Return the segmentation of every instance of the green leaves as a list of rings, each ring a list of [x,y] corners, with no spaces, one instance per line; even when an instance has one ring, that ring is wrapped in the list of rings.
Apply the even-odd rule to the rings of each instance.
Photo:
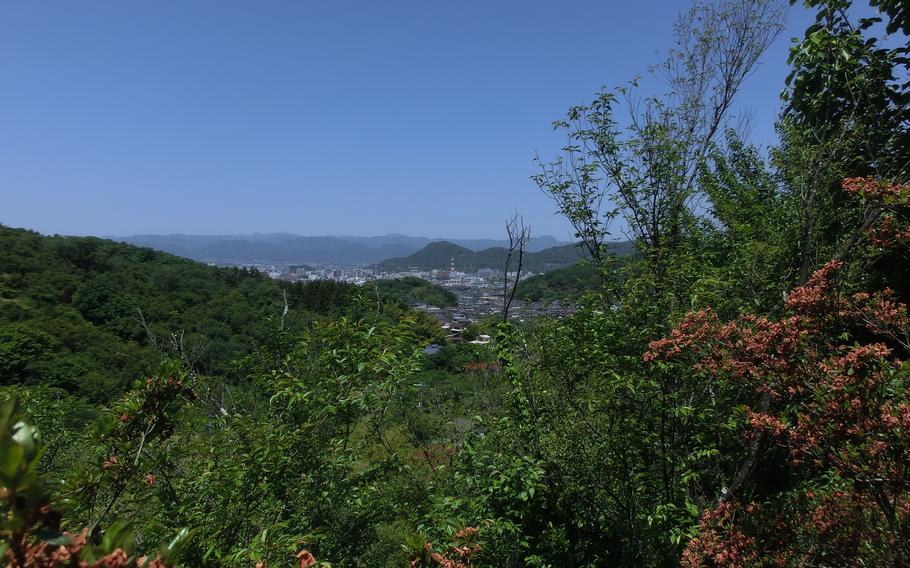
[[[37,442],[37,432],[34,427],[27,425],[19,419],[21,413],[17,399],[0,400],[0,499],[3,503],[3,509],[18,514],[40,503],[44,498],[43,490],[39,480],[37,472],[39,461],[43,453]],[[12,519],[4,518],[2,522],[17,522],[14,516]]]
[[[115,521],[105,530],[100,544],[96,547],[86,544],[83,537],[61,533],[58,529],[59,519],[51,508],[43,480],[37,475],[37,466],[43,454],[36,429],[20,420],[21,413],[17,400],[7,399],[0,402],[0,536],[4,537],[0,549],[0,558],[5,558],[7,553],[18,563],[37,564],[49,566],[61,565],[51,555],[57,547],[71,547],[69,553],[88,563],[93,563],[116,553],[128,559],[124,566],[135,567],[136,538],[131,522],[124,520]],[[174,565],[190,537],[190,531],[182,530],[168,545],[161,548],[160,560],[167,566]],[[48,549],[36,545],[38,540],[52,546]],[[142,566],[149,566],[153,559],[147,559]]]
[[[194,535],[194,531],[187,528],[181,528],[169,543],[161,546],[158,552],[159,556],[164,563],[169,565],[175,564],[186,551]]]

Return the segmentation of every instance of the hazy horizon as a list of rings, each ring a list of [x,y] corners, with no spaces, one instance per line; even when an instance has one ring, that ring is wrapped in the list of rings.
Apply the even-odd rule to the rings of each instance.
[[[672,44],[672,22],[688,1],[603,5],[576,0],[557,9],[547,2],[493,5],[477,2],[446,6],[404,1],[378,5],[310,5],[282,2],[252,7],[243,3],[199,1],[177,5],[124,5],[112,2],[17,4],[5,6],[0,24],[0,63],[7,81],[0,93],[0,190],[4,203],[0,223],[47,233],[82,235],[290,233],[304,235],[442,235],[447,238],[503,238],[503,220],[519,211],[536,234],[572,240],[571,228],[529,178],[537,171],[532,157],[552,158],[565,140],[550,127],[572,105],[591,100],[600,86],[620,86],[646,71]],[[767,53],[739,97],[737,117],[752,116],[752,141],[764,147],[776,139],[771,125],[779,109],[790,37],[801,35],[811,15],[799,6],[790,9],[788,28]]]
[[[377,238],[398,236],[419,239],[440,239],[451,238],[456,239],[497,240],[503,240],[503,236],[472,236],[452,235],[432,236],[392,232],[377,234],[306,234],[281,231],[256,231],[247,233],[225,233],[221,234],[211,233],[184,233],[180,232],[170,233],[141,233],[112,235],[84,235],[88,236],[117,237],[148,236],[180,236],[203,237],[261,236],[272,235],[286,235],[295,237],[316,238],[324,237],[343,238]],[[535,234],[531,234],[531,238],[552,238],[564,242],[551,234]]]

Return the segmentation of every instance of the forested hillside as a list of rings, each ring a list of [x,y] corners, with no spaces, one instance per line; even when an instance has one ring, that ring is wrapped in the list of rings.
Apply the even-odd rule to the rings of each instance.
[[[603,89],[554,124],[567,146],[550,160],[540,159],[534,181],[573,227],[586,264],[524,286],[543,297],[558,287],[578,290],[576,311],[562,317],[473,321],[469,336],[491,335],[493,340],[471,343],[406,305],[416,302],[446,304],[447,295],[417,279],[361,288],[324,282],[284,289],[254,272],[217,269],[105,240],[58,238],[3,227],[0,251],[0,556],[9,567],[129,566],[472,567],[907,567],[910,563],[910,145],[909,20],[902,2],[872,0],[883,21],[856,18],[850,1],[811,0],[812,24],[792,45],[776,121],[779,143],[767,151],[749,144],[735,98],[783,27],[787,6],[770,0],[698,1],[673,27],[677,46],[654,65],[659,80]],[[502,251],[475,253],[439,242],[427,263],[488,257],[502,260]],[[610,244],[625,233],[634,237],[634,253],[616,258]]]
[[[280,284],[253,270],[207,266],[159,252],[95,238],[77,237],[43,237],[37,233],[0,226],[0,384],[22,383],[54,386],[101,403],[117,397],[164,355],[181,358],[197,372],[232,377],[236,375],[233,362],[272,340],[281,320],[288,329],[300,330],[310,321],[349,307],[359,293],[353,285],[319,282],[304,284]],[[403,281],[382,281],[380,301],[396,305],[423,302],[453,306],[454,296],[417,278]]]
[[[180,353],[205,372],[228,372],[227,362],[250,351],[272,331],[265,328],[264,315],[280,315],[283,301],[278,285],[254,271],[212,268],[154,251],[92,238],[45,237],[31,232],[0,226],[0,380],[6,384],[17,382],[58,386],[98,401],[110,400],[132,384],[163,352]]]
[[[402,271],[410,269],[427,270],[447,270],[454,260],[456,270],[472,272],[482,269],[490,269],[503,270],[508,251],[504,246],[475,251],[445,241],[432,243],[409,256],[384,260],[380,265],[386,271]],[[584,252],[575,244],[547,248],[536,252],[527,252],[524,256],[524,268],[529,271],[540,272],[570,265],[582,259]]]
[[[422,304],[438,307],[455,307],[458,303],[457,296],[444,288],[416,277],[406,277],[398,279],[392,279],[378,280],[371,284],[377,291],[380,297],[389,300],[393,300],[407,305]]]
[[[555,301],[575,301],[585,294],[598,289],[603,283],[603,279],[598,271],[589,264],[582,262],[568,267],[550,271],[546,273],[533,276],[520,282],[517,288],[517,297],[523,300],[548,302]]]
[[[276,554],[298,539],[284,536],[256,551],[246,547],[291,499],[275,482],[288,483],[316,467],[329,477],[307,482],[311,487],[295,497],[314,506],[323,499],[321,521],[334,536],[323,545],[363,554],[376,534],[381,516],[396,517],[408,492],[424,491],[434,470],[450,460],[450,444],[464,439],[476,426],[475,410],[494,403],[500,389],[493,385],[478,391],[462,370],[466,364],[492,360],[492,351],[469,345],[447,347],[438,357],[426,358],[418,350],[429,341],[443,341],[438,321],[406,307],[412,303],[454,305],[454,295],[421,279],[385,280],[364,288],[327,281],[282,285],[253,271],[210,267],[154,251],[92,238],[45,237],[33,232],[2,227],[2,310],[0,314],[0,394],[18,399],[22,405],[2,404],[0,442],[12,471],[35,466],[39,455],[14,451],[24,435],[14,419],[22,411],[42,428],[40,443],[48,447],[40,466],[67,512],[63,528],[110,522],[126,515],[154,542],[168,540],[178,532],[172,527],[192,525],[196,536],[182,553],[182,563],[219,566]],[[29,484],[3,494],[4,512],[40,504],[47,494],[34,479],[4,472],[1,482]],[[94,548],[77,544],[76,552],[103,557],[116,548],[134,547],[119,537]],[[386,539],[372,544],[378,552],[397,548],[394,522]],[[326,484],[345,486],[346,499],[322,494]],[[192,507],[172,500],[177,494],[204,498]],[[310,411],[288,410],[306,401]],[[298,402],[281,410],[285,396]],[[393,455],[404,461],[389,471]],[[419,412],[423,405],[434,410],[431,417]],[[350,542],[342,535],[361,535]]]

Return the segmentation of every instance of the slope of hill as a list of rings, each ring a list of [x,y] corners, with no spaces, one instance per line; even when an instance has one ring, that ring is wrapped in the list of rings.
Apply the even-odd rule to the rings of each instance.
[[[446,241],[474,251],[478,251],[489,248],[507,246],[507,241],[500,239],[468,238],[461,239],[455,238],[438,238],[434,239],[397,234],[390,234],[376,237],[360,237],[340,236],[336,238],[371,246],[381,246],[387,244],[402,245],[414,249],[407,253],[414,252],[434,242]],[[531,238],[527,248],[531,253],[555,246],[566,244],[549,235],[542,235]]]
[[[571,301],[577,299],[585,293],[598,287],[602,282],[601,277],[590,264],[581,262],[564,268],[557,269],[541,274],[533,276],[519,283],[517,290],[517,297],[523,300],[550,302],[555,300],[564,301]]]
[[[397,301],[405,305],[424,304],[437,307],[453,307],[458,305],[458,299],[456,295],[442,287],[416,277],[406,277],[392,280],[375,280],[369,286],[375,288],[383,299]]]
[[[463,268],[468,264],[464,259],[477,256],[479,253],[453,243],[443,241],[431,243],[411,255],[387,259],[379,263],[381,268],[392,271],[406,269],[410,267],[416,267],[422,269],[443,269],[449,266],[453,258],[457,267]]]
[[[574,301],[587,292],[599,288],[603,283],[603,277],[588,262],[580,262],[575,264],[530,277],[520,283],[517,290],[517,296],[523,300],[548,302],[556,300],[563,301]],[[609,252],[617,257],[618,262],[614,269],[624,263],[634,251],[634,243],[630,241],[611,243],[608,247]]]
[[[267,323],[267,316],[280,314],[283,308],[282,285],[253,270],[216,268],[148,249],[90,237],[50,237],[0,225],[0,383],[42,384],[59,387],[101,402],[115,396],[145,372],[148,365],[160,361],[162,350],[191,361],[202,372],[232,376],[228,362],[242,356],[274,335],[274,326]],[[328,310],[350,298],[354,287],[331,283],[287,285],[289,305],[308,313]]]
[[[454,259],[455,269],[470,272],[485,268],[503,269],[508,249],[501,247],[489,248],[476,252],[449,242],[434,242],[410,256],[389,259],[379,264],[384,270],[395,271],[414,269],[422,270],[445,269],[449,267]],[[571,244],[547,248],[537,252],[527,252],[524,256],[524,269],[533,272],[544,272],[574,264],[584,257],[584,250],[578,245]],[[617,254],[624,254],[628,248],[624,243],[618,243]]]

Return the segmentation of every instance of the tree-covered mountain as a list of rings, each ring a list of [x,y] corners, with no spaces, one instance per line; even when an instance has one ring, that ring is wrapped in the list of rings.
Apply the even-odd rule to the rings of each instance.
[[[245,353],[270,332],[263,327],[264,314],[280,314],[282,298],[280,286],[257,272],[238,269],[216,269],[164,253],[90,237],[47,237],[27,231],[0,226],[0,354],[0,382],[42,383],[104,399],[128,386],[162,355],[155,349],[182,350],[206,371],[224,371],[227,361]],[[19,343],[31,345],[30,351],[13,356]]]
[[[380,267],[389,271],[402,271],[411,269],[424,270],[447,270],[454,263],[456,270],[470,272],[482,269],[503,269],[508,249],[501,247],[495,247],[477,251],[471,250],[453,243],[443,241],[432,243],[420,250],[406,257],[391,258],[380,263]],[[547,262],[539,261],[541,253],[525,253],[525,266],[527,270],[540,271],[560,266],[564,266],[578,260],[580,252],[572,244],[547,253]]]
[[[433,242],[447,241],[474,251],[478,251],[489,248],[507,246],[507,241],[503,239],[465,238],[438,238],[432,239],[424,237],[415,237],[398,234],[389,234],[384,236],[370,237],[359,237],[341,236],[336,238],[376,247],[389,244],[402,245],[418,250]],[[552,247],[567,244],[550,235],[532,236],[528,243],[527,250],[535,252]]]
[[[450,242],[434,242],[415,253],[406,257],[389,259],[380,263],[380,267],[389,271],[402,271],[410,269],[427,270],[447,270],[454,260],[455,270],[471,272],[481,269],[503,270],[508,251],[505,247],[496,247],[475,251]],[[584,249],[578,245],[562,245],[545,249],[535,252],[525,252],[523,262],[523,270],[531,272],[544,272],[572,265],[584,258]],[[619,255],[626,254],[632,250],[631,243],[622,242],[609,245],[608,250]]]
[[[529,301],[575,301],[587,292],[599,289],[604,285],[604,279],[601,271],[597,269],[588,261],[583,261],[572,265],[552,270],[542,274],[533,275],[518,284],[516,294],[518,298]],[[620,273],[616,269],[630,261],[634,252],[634,242],[613,242],[607,248],[608,254],[615,255],[615,261],[610,269],[614,277]]]
[[[442,287],[419,278],[409,276],[398,279],[388,279],[376,280],[366,286],[375,289],[382,298],[394,299],[407,305],[422,304],[438,307],[453,307],[458,305],[458,299],[456,295]]]
[[[40,384],[54,386],[98,400],[107,400],[127,387],[165,354],[184,358],[199,372],[234,376],[230,363],[271,340],[277,330],[275,323],[288,304],[284,324],[298,327],[317,317],[350,305],[358,290],[352,285],[329,282],[280,283],[254,270],[211,267],[161,252],[91,237],[50,237],[23,230],[0,226],[0,384]],[[448,302],[452,299],[425,281],[413,282],[403,287],[389,281],[381,299],[405,304],[422,301]]]
[[[352,550],[360,549],[376,526],[361,514],[389,516],[394,512],[373,497],[407,488],[415,479],[405,468],[397,473],[375,469],[386,447],[396,447],[411,468],[423,475],[425,463],[441,465],[440,440],[463,439],[472,426],[469,417],[483,394],[473,393],[469,376],[428,367],[420,350],[428,341],[445,341],[438,321],[406,306],[419,302],[447,307],[456,301],[452,293],[417,278],[378,281],[370,288],[328,281],[287,283],[271,280],[254,270],[212,267],[145,248],[89,237],[49,237],[0,225],[0,448],[4,467],[0,481],[0,512],[27,511],[36,496],[56,499],[74,488],[64,524],[47,524],[42,534],[57,534],[57,547],[79,542],[77,537],[63,538],[60,529],[99,521],[105,526],[138,504],[147,515],[143,520],[129,513],[150,543],[165,539],[175,546],[171,524],[194,524],[192,544],[182,552],[181,565],[222,566],[231,541],[248,541],[257,530],[248,513],[228,514],[227,509],[264,506],[262,522],[274,522],[274,505],[285,509],[292,495],[273,495],[272,475],[299,480],[302,473],[316,466],[332,485],[343,484],[362,496],[338,500],[324,493],[322,481],[292,499],[322,509],[329,533],[353,535]],[[123,545],[131,555],[134,545],[108,535],[101,544],[91,541],[71,554],[107,556]],[[194,495],[180,511],[156,500],[137,499],[136,489]],[[15,477],[22,467],[37,468],[56,482],[47,485],[35,475]],[[485,356],[467,344],[454,360],[469,362]],[[291,446],[299,458],[269,465],[270,456],[286,455]],[[0,559],[7,564],[8,531],[0,538]],[[209,554],[206,540],[220,538],[225,549]],[[422,384],[420,392],[400,384],[406,377]],[[238,473],[261,486],[257,492],[234,476]],[[462,429],[454,439],[447,425],[457,419]],[[423,416],[418,404],[433,405],[434,417]],[[31,530],[35,515],[12,530]],[[296,401],[274,415],[287,394]],[[350,467],[359,469],[359,480],[346,479]],[[297,405],[312,398],[312,412]],[[40,428],[40,438],[20,418]],[[169,469],[179,461],[182,473]],[[392,556],[407,558],[401,549]],[[319,494],[326,504],[314,504]]]
[[[541,301],[548,302],[556,300],[563,301],[575,300],[587,292],[598,289],[602,285],[603,280],[598,271],[585,261],[573,265],[532,276],[520,282],[518,286],[516,296],[520,299],[528,301]]]

